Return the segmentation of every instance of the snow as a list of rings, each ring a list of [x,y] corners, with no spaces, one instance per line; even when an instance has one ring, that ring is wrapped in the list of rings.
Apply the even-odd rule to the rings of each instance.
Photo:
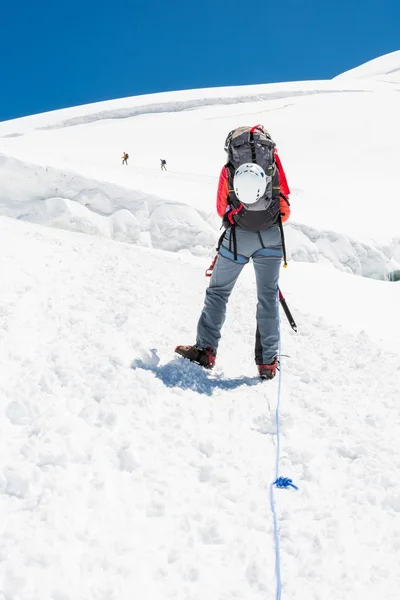
[[[284,600],[348,600],[352,598],[398,600],[400,535],[399,434],[400,358],[398,320],[400,284],[375,280],[400,264],[396,206],[399,150],[394,86],[333,81],[180,92],[76,108],[1,124],[0,149],[0,243],[2,284],[0,288],[0,540],[0,600],[129,600],[139,597],[149,600],[258,600],[275,597],[274,538],[268,488],[275,474],[277,380],[259,384],[254,369],[255,283],[251,265],[244,270],[231,298],[215,371],[210,373],[173,355],[175,343],[192,343],[207,283],[204,274],[217,239],[219,223],[214,214],[214,198],[225,134],[240,121],[263,121],[277,139],[292,190],[293,219],[286,229],[290,262],[279,283],[300,329],[296,335],[282,315],[281,475],[293,478],[299,491],[276,490]],[[337,161],[344,151],[353,168],[336,181]],[[123,167],[119,157],[125,149],[131,156],[129,167]],[[188,152],[184,145],[189,130],[196,141]],[[358,190],[352,205],[346,204],[347,190]],[[166,157],[169,171],[159,171],[159,158]],[[118,111],[138,110],[142,112],[122,118]],[[375,173],[370,164],[384,165],[384,173]],[[335,93],[308,93],[311,89]]]
[[[215,376],[173,357],[173,341],[191,341],[206,285],[202,260],[42,227],[3,218],[1,241],[3,284],[1,291],[1,365],[7,365],[0,381],[2,399],[0,485],[4,515],[0,546],[4,598],[130,598],[139,594],[149,598],[255,598],[274,596],[273,539],[267,487],[273,473],[275,452],[274,419],[277,385],[256,385],[252,355],[254,324],[254,279],[250,268],[245,271],[232,298]],[[400,488],[393,474],[399,469],[398,430],[399,353],[394,328],[400,292],[399,285],[359,278],[317,265],[292,263],[280,283],[300,327],[297,337],[283,319],[283,352],[291,356],[283,363],[282,470],[301,487],[296,494],[278,492],[285,598],[347,598],[357,593],[366,598],[397,598],[400,575],[397,562]]]
[[[188,249],[195,255],[212,255],[220,223],[215,214],[215,190],[220,168],[224,161],[223,143],[228,132],[238,124],[262,122],[269,128],[278,145],[292,188],[293,218],[287,228],[292,260],[331,262],[337,268],[368,277],[386,278],[390,272],[400,268],[400,240],[397,226],[400,210],[395,191],[399,187],[400,125],[398,118],[398,86],[367,80],[345,78],[341,80],[274,84],[165,93],[106,102],[0,123],[0,212],[6,215],[83,232],[93,231],[107,238],[128,241],[142,246],[175,251]],[[124,150],[130,153],[129,167],[122,167],[120,156]],[[168,172],[159,171],[160,158],[167,158]],[[325,241],[339,236],[335,251]],[[112,214],[118,212],[118,226],[114,228]],[[338,260],[338,244],[346,259]],[[173,235],[179,228],[180,236]]]
[[[359,79],[368,80],[374,80],[380,82],[385,82],[393,84],[400,84],[400,50],[376,58],[362,65],[343,73],[335,78],[335,81],[340,81],[341,84],[346,80],[355,80]]]

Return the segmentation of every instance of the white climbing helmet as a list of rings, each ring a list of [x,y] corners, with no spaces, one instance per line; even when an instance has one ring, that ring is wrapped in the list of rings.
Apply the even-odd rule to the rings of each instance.
[[[235,194],[241,203],[249,205],[256,203],[265,193],[267,184],[266,175],[262,167],[254,163],[244,163],[236,171],[234,176],[233,185]]]

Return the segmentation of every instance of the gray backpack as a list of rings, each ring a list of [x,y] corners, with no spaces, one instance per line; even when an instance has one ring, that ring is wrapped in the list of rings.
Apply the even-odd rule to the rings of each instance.
[[[225,149],[228,159],[226,166],[229,173],[229,203],[230,209],[224,218],[225,223],[255,232],[264,230],[271,226],[279,223],[280,203],[279,173],[275,161],[274,152],[275,144],[268,133],[261,124],[254,127],[240,127],[230,132],[225,142]],[[233,181],[236,170],[241,164],[254,162],[264,169],[267,179],[267,186],[265,194],[255,203],[251,205],[245,205],[240,202],[233,191]]]

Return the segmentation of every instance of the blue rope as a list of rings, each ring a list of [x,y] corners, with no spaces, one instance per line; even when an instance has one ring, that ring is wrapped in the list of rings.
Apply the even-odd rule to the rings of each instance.
[[[275,481],[270,484],[270,502],[273,519],[275,546],[275,563],[276,581],[277,585],[276,590],[276,600],[281,600],[281,572],[280,549],[279,530],[274,498],[274,486],[283,489],[287,489],[290,487],[296,490],[298,489],[289,478],[279,477],[280,447],[280,420],[279,416],[281,396],[282,375],[281,360],[281,338],[280,327],[279,304],[279,297],[277,294],[278,316],[278,324],[279,342],[278,359],[280,368],[278,378],[278,391],[277,404],[275,413],[276,429],[276,452],[275,475]]]
[[[274,485],[279,488],[286,488],[291,487],[297,490],[299,489],[297,486],[292,483],[292,479],[282,477],[278,477],[273,484]]]

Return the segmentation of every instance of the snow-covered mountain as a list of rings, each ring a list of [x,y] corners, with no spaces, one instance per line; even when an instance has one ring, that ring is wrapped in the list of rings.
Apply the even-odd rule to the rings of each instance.
[[[400,486],[396,474],[400,467],[400,361],[398,315],[400,284],[375,280],[400,267],[399,207],[398,202],[400,144],[397,108],[400,84],[379,80],[399,59],[397,54],[383,58],[372,78],[343,76],[334,80],[175,92],[113,101],[0,123],[0,366],[0,600],[202,600],[262,600],[276,596],[274,523],[269,504],[269,485],[275,477],[277,445],[275,410],[281,389],[280,475],[293,478],[299,491],[276,490],[284,600],[399,599]],[[215,191],[226,133],[238,124],[264,122],[276,139],[292,190],[293,218],[286,228],[290,262],[279,283],[300,328],[296,335],[282,317],[282,378],[261,385],[254,376],[255,281],[251,267],[245,268],[231,299],[215,372],[210,374],[173,356],[175,343],[192,343],[207,282],[204,275],[220,231],[214,212]],[[129,166],[121,166],[122,151],[130,152]],[[167,159],[168,172],[160,172],[159,158]]]
[[[381,83],[378,70],[368,64],[359,72],[373,73],[375,78],[351,78],[349,74],[331,81],[314,81],[164,93],[99,103],[11,121],[0,124],[0,213],[21,219],[88,232],[141,245],[174,251],[190,249],[196,255],[208,255],[213,252],[219,221],[215,216],[215,187],[220,168],[224,161],[223,143],[227,133],[238,124],[262,122],[269,128],[279,147],[292,189],[293,218],[287,230],[290,255],[294,260],[332,263],[336,268],[381,279],[400,267],[399,204],[396,193],[400,182],[400,121],[398,117],[399,84]],[[400,56],[398,52],[378,60],[382,74],[400,64]],[[122,168],[120,157],[124,150],[130,153],[129,168]],[[160,158],[167,158],[168,173],[159,170]]]
[[[400,83],[400,51],[396,51],[374,59],[362,65],[343,73],[335,78],[337,80],[343,81],[347,79],[350,80],[360,79],[384,82],[398,86]]]

